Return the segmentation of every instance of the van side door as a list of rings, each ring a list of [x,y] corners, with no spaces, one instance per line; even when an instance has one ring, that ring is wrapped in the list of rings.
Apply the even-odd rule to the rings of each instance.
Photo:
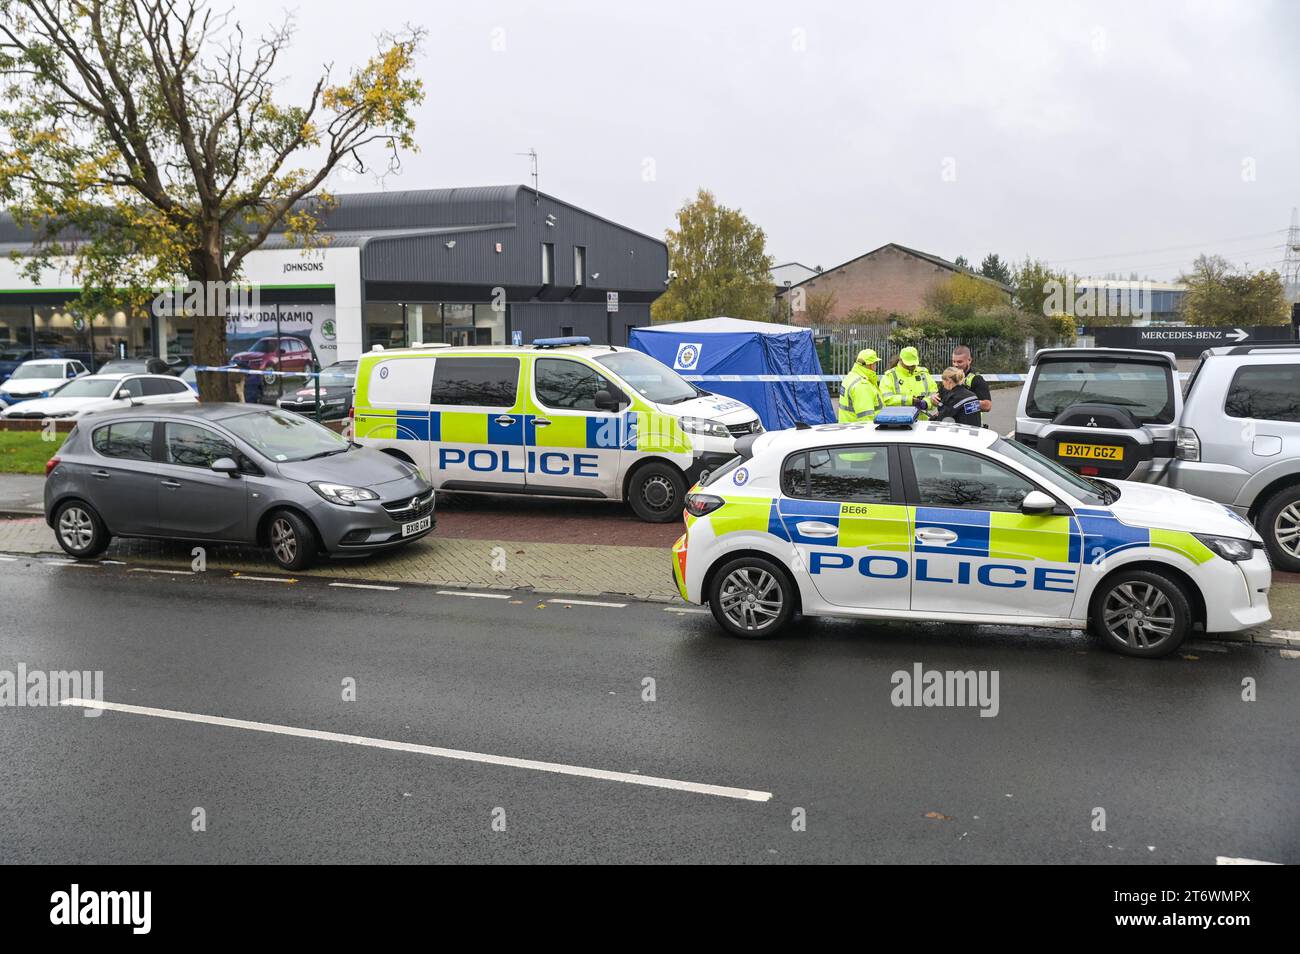
[[[621,469],[621,433],[623,416],[617,409],[596,407],[596,395],[603,390],[616,397],[622,390],[590,364],[569,358],[538,356],[533,362],[531,400],[526,436],[531,466],[526,481],[530,491],[582,496],[620,497],[618,480]]]
[[[523,363],[518,355],[440,355],[435,358],[430,398],[429,439],[432,443],[430,478],[438,489],[499,492],[524,492],[528,458],[525,446],[525,390],[521,379]]]

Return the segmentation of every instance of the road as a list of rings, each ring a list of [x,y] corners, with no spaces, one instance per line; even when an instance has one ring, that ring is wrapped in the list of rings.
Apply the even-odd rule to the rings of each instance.
[[[721,637],[708,617],[657,604],[598,606],[440,594],[432,588],[344,589],[319,579],[270,583],[216,572],[193,576],[100,565],[61,566],[32,559],[1,563],[0,671],[103,669],[103,698],[110,703],[264,723],[240,727],[116,710],[92,718],[76,707],[0,708],[0,862],[1010,862],[1213,863],[1218,855],[1300,863],[1300,829],[1294,800],[1300,757],[1294,726],[1300,662],[1254,646],[1192,646],[1186,658],[1155,662],[1118,658],[1078,634],[1029,633],[1006,629],[804,622],[794,636],[757,644]],[[890,674],[916,663],[930,669],[998,671],[998,713],[984,718],[973,708],[896,708]],[[553,763],[527,767],[498,764],[486,755]],[[299,730],[359,737],[368,744],[293,733]],[[1258,702],[1241,701],[1245,678],[1256,680]],[[341,698],[346,679],[356,680],[356,701]],[[202,808],[207,830],[192,831],[195,808]],[[1105,831],[1093,831],[1097,808],[1105,810]],[[627,774],[622,782],[596,777],[600,770]],[[791,829],[799,809],[807,830]]]

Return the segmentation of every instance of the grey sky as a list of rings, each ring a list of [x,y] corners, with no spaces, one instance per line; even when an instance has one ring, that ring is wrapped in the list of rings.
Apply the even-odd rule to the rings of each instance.
[[[327,59],[342,68],[369,55],[372,34],[413,21],[430,30],[421,70],[429,96],[419,115],[420,152],[382,186],[394,189],[528,182],[527,148],[539,150],[542,190],[659,237],[678,207],[702,185],[764,227],[775,259],[828,267],[890,241],[976,262],[989,250],[1016,260],[1029,253],[1083,274],[1133,270],[1157,279],[1173,277],[1200,251],[1217,252],[1253,268],[1280,266],[1290,210],[1300,202],[1300,4],[1251,2],[1119,3],[561,3],[318,1],[298,8],[299,37],[285,65],[285,92],[298,88]],[[236,12],[247,28],[275,15],[275,5],[238,0]],[[333,184],[339,192],[377,187],[363,179]]]

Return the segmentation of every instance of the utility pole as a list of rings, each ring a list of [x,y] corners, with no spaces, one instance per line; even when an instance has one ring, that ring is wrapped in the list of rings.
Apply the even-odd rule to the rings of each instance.
[[[1283,266],[1283,273],[1284,293],[1292,303],[1300,300],[1300,211],[1293,206],[1286,242],[1286,249]]]

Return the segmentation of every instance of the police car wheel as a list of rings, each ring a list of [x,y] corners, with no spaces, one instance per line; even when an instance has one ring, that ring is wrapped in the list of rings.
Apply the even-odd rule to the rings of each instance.
[[[111,538],[101,518],[91,506],[79,500],[73,500],[61,504],[56,514],[54,523],[59,544],[69,555],[78,558],[90,558],[102,553],[109,545]]]
[[[714,573],[710,584],[709,605],[715,620],[728,633],[745,638],[762,638],[774,635],[782,629],[793,615],[795,601],[792,581],[784,571],[774,563],[759,557],[741,557],[726,563]]]
[[[684,477],[678,469],[666,463],[652,462],[637,470],[631,480],[628,491],[628,501],[635,514],[643,521],[661,523],[679,519],[683,508],[686,488]]]
[[[1300,572],[1300,486],[1290,486],[1282,489],[1266,500],[1259,510],[1257,522],[1258,530],[1264,541],[1273,566],[1278,569],[1293,572]]]
[[[1182,587],[1173,580],[1159,573],[1145,570],[1134,570],[1120,573],[1106,580],[1093,597],[1091,607],[1092,628],[1107,645],[1123,654],[1149,658],[1164,656],[1174,651],[1182,644],[1192,625],[1191,608]]]
[[[267,531],[268,540],[275,560],[283,568],[296,571],[308,568],[312,563],[316,553],[317,543],[316,535],[311,527],[302,517],[291,511],[283,510],[274,514]]]

